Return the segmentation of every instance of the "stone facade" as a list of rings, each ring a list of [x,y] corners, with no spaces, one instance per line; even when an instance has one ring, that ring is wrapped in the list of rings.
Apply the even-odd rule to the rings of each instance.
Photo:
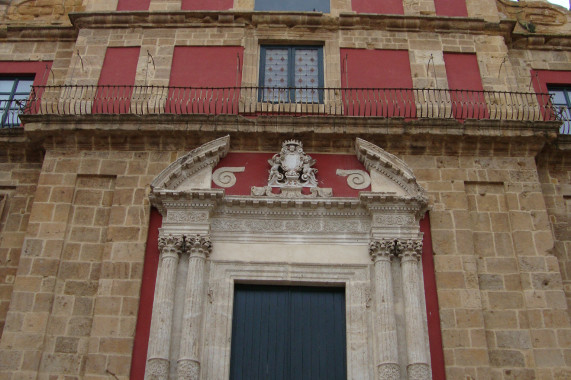
[[[536,120],[423,120],[273,115],[248,119],[231,115],[61,115],[57,113],[22,116],[24,128],[0,129],[0,379],[126,379],[130,377],[142,285],[151,206],[163,212],[163,228],[157,247],[160,251],[146,378],[228,379],[233,281],[313,284],[344,283],[347,293],[348,379],[427,379],[433,353],[427,348],[428,331],[423,292],[417,214],[406,229],[387,219],[363,197],[327,205],[323,200],[258,205],[261,200],[220,195],[210,180],[221,151],[213,150],[179,170],[184,171],[202,159],[213,160],[188,176],[190,180],[180,190],[196,216],[164,206],[167,196],[157,190],[175,171],[168,171],[193,151],[229,134],[226,152],[277,152],[282,141],[300,139],[306,153],[358,156],[370,177],[372,193],[387,191],[386,176],[377,173],[371,156],[412,175],[418,194],[425,194],[429,217],[445,370],[447,379],[566,379],[571,377],[571,204],[571,160],[568,135],[558,135],[558,123]],[[340,49],[407,49],[414,88],[448,89],[449,85],[444,59],[445,53],[475,53],[484,90],[533,92],[536,70],[571,72],[571,13],[539,1],[466,0],[468,17],[437,16],[433,0],[403,0],[404,16],[355,14],[349,0],[331,0],[331,14],[253,12],[253,0],[235,0],[231,10],[220,12],[180,11],[180,1],[151,0],[148,12],[116,12],[118,0],[0,1],[0,62],[53,62],[42,78],[47,85],[97,85],[108,47],[140,47],[134,84],[145,86],[168,86],[174,46],[242,46],[241,86],[258,86],[260,43],[323,44],[325,87],[342,87]],[[314,209],[335,220],[342,209],[346,218],[359,221],[357,228],[336,225],[328,232],[317,227],[311,235],[299,227],[292,242],[280,222],[302,211],[320,221]],[[251,227],[257,218],[278,214],[276,208],[284,212],[273,227]],[[354,149],[357,137],[377,148]],[[251,223],[231,224],[248,213]],[[387,249],[397,238],[404,247]]]

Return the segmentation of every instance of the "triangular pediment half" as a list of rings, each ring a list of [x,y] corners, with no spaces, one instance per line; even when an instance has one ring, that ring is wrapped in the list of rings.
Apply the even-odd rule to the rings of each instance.
[[[355,147],[358,159],[361,161],[369,172],[371,177],[371,192],[382,192],[395,193],[399,196],[423,197],[425,192],[423,188],[419,186],[413,172],[405,162],[374,144],[362,139],[356,138]]]
[[[212,174],[212,168],[228,153],[230,140],[230,136],[224,136],[200,146],[173,162],[156,177],[151,184],[153,192],[167,190],[180,192],[187,191],[191,189],[207,189],[211,188]]]

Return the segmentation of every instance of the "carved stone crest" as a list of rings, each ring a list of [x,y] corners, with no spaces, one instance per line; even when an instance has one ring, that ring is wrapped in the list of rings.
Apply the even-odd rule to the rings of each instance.
[[[273,156],[268,162],[271,167],[268,180],[268,186],[281,188],[288,187],[317,187],[317,181],[315,176],[317,169],[311,167],[317,162],[303,151],[303,146],[301,142],[296,140],[288,140],[283,142],[281,152]]]
[[[255,196],[263,196],[287,198],[310,197],[332,197],[332,190],[328,188],[319,188],[316,177],[317,169],[312,167],[317,161],[304,152],[302,143],[297,140],[287,140],[282,143],[282,147],[281,151],[273,156],[268,162],[270,166],[268,181],[268,185],[263,187],[252,187],[251,194]],[[302,188],[310,188],[310,194],[302,194]],[[272,192],[272,188],[280,188],[282,192],[277,194]]]

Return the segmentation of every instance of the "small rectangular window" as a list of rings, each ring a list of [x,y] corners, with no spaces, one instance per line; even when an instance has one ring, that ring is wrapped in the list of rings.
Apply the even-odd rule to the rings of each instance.
[[[260,74],[260,85],[264,88],[260,95],[262,101],[273,102],[323,103],[323,54],[322,47],[308,46],[262,46],[261,51]]]
[[[330,0],[255,0],[254,10],[259,11],[304,11],[309,12],[313,11],[326,13],[330,13]]]
[[[3,128],[8,128],[21,125],[20,124],[19,114],[30,94],[34,78],[28,76],[26,77],[0,77],[0,98],[1,126]]]
[[[560,134],[571,134],[571,87],[555,87],[549,86],[548,89],[553,105],[560,114],[564,121],[560,128]]]

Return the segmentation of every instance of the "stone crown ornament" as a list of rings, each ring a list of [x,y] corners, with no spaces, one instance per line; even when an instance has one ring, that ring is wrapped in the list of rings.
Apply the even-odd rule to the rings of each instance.
[[[268,162],[271,167],[268,180],[268,186],[281,188],[288,187],[317,187],[317,180],[315,176],[317,169],[311,167],[317,162],[310,156],[304,153],[302,142],[295,140],[287,140],[283,142],[281,152],[273,156]]]
[[[329,188],[319,188],[316,177],[317,169],[312,167],[317,161],[304,152],[302,143],[297,140],[287,140],[282,143],[282,147],[281,151],[273,156],[268,162],[270,166],[268,181],[268,186],[260,187],[253,186],[250,193],[255,196],[262,196],[286,198],[315,197],[332,197],[332,190]],[[310,194],[302,194],[302,188],[310,188]],[[281,193],[273,193],[271,188],[277,188],[281,189]]]

